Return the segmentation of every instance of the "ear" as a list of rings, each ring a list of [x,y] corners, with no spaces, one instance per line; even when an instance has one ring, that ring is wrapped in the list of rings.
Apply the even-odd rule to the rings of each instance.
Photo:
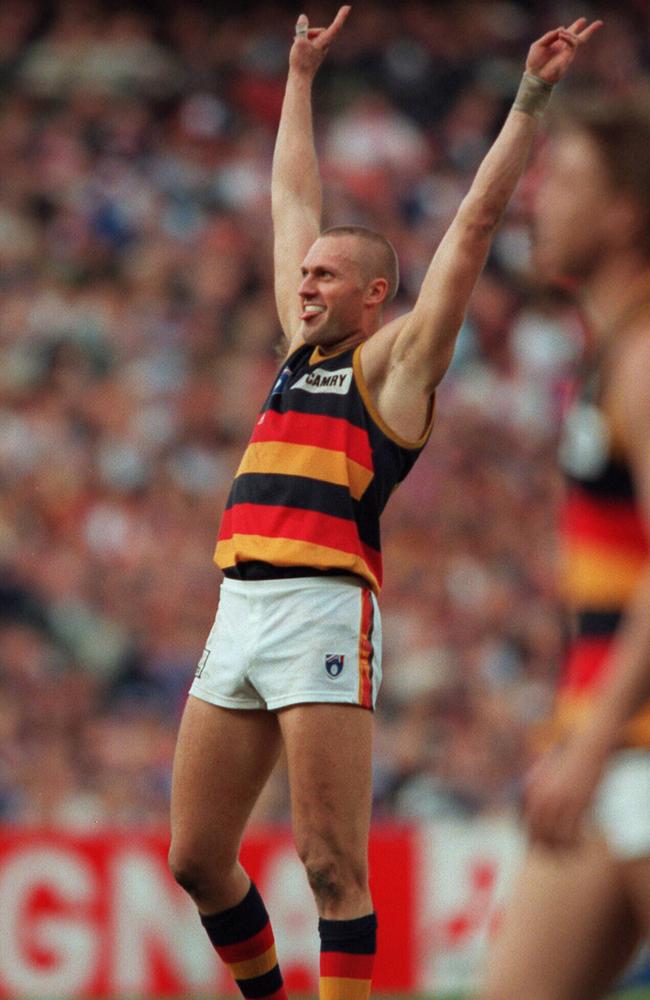
[[[364,304],[371,306],[375,306],[383,304],[387,296],[389,287],[387,279],[381,277],[373,279],[367,286],[364,297]]]

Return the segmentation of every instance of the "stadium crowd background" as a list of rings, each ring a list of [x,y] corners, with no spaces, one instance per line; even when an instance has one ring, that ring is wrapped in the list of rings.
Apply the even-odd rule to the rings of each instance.
[[[0,822],[77,827],[166,824],[171,758],[180,711],[215,610],[220,575],[210,560],[230,480],[278,361],[271,264],[270,165],[296,8],[275,4],[199,5],[118,6],[79,0],[44,7],[29,0],[8,0],[0,6]],[[530,731],[548,712],[567,627],[556,593],[554,519],[562,488],[555,464],[558,430],[584,333],[568,298],[542,290],[531,271],[526,213],[536,180],[532,170],[517,193],[471,305],[452,368],[439,393],[433,440],[385,513],[384,683],[377,715],[376,816],[463,816],[508,810],[517,802]],[[623,92],[636,87],[650,65],[650,5],[641,1],[609,5],[485,2],[379,4],[360,0],[318,79],[315,101],[328,224],[353,221],[379,229],[395,242],[402,264],[402,288],[393,312],[409,308],[431,256],[512,98],[531,39],[579,14],[605,16],[606,28],[577,62],[565,91]],[[284,820],[289,807],[281,768],[255,813],[258,821]],[[330,21],[335,4],[308,4],[312,24]]]

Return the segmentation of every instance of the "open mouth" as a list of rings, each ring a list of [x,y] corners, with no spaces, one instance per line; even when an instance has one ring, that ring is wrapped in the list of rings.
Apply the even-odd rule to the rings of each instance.
[[[310,304],[304,304],[300,319],[304,321],[310,321],[324,313],[326,307],[322,305]]]

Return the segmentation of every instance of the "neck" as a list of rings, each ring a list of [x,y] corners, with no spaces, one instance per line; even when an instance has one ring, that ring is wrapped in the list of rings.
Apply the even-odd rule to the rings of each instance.
[[[368,321],[362,322],[360,326],[335,343],[323,344],[317,345],[322,355],[326,356],[330,354],[337,353],[357,345],[368,339],[379,328],[380,322],[380,317],[374,317],[371,323]]]
[[[356,331],[334,343],[318,344],[314,345],[319,351],[322,356],[326,357],[333,354],[337,354],[343,351],[353,347],[362,342],[365,338],[361,331]]]
[[[626,315],[633,312],[635,305],[650,300],[650,262],[630,250],[609,255],[592,274],[583,286],[583,305],[597,341],[601,341],[609,336],[613,329],[621,323],[625,324]]]

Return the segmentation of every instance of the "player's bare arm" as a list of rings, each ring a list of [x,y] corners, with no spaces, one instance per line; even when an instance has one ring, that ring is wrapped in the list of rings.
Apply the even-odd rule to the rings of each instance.
[[[650,563],[641,578],[618,633],[612,651],[605,684],[600,689],[587,725],[573,734],[563,748],[540,761],[529,779],[526,797],[526,817],[532,839],[551,845],[571,846],[579,840],[583,819],[602,775],[605,763],[618,744],[625,724],[650,697]],[[631,460],[646,523],[650,534],[650,439],[646,431],[650,424],[650,381],[645,375],[650,369],[650,335],[644,330],[641,335],[631,338],[612,375],[609,393],[611,409]]]
[[[301,265],[310,247],[318,237],[321,229],[322,190],[314,142],[311,95],[313,80],[330,46],[341,29],[350,11],[350,6],[342,6],[328,28],[309,28],[306,16],[301,13],[296,25],[296,36],[290,52],[288,77],[274,152],[272,175],[272,206],[274,241],[274,275],[276,303],[280,322],[289,342],[296,336],[301,308],[298,292]]]
[[[528,53],[524,83],[500,133],[481,165],[469,191],[433,257],[414,308],[406,317],[387,326],[363,345],[362,354],[364,376],[383,419],[402,437],[415,441],[421,436],[428,418],[432,394],[448,367],[471,293],[485,263],[492,240],[526,163],[538,125],[538,113],[550,88],[565,75],[579,47],[587,41],[601,25],[600,20],[588,25],[585,18],[580,18],[567,29],[559,28],[549,32],[533,44]]]

